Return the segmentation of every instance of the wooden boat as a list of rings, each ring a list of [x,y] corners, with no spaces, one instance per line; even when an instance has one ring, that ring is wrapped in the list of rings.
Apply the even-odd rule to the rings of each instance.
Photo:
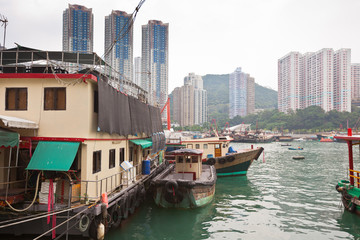
[[[146,92],[135,85],[121,86],[130,91],[125,94],[120,92],[119,79],[92,70],[83,73],[71,72],[69,68],[54,69],[53,62],[58,62],[59,66],[71,66],[77,70],[91,63],[104,62],[95,54],[82,54],[58,52],[49,52],[19,47],[0,51],[1,66],[0,79],[0,89],[3,99],[0,104],[0,234],[21,236],[26,234],[46,236],[75,235],[97,239],[98,228],[103,224],[105,232],[120,225],[122,220],[127,218],[144,199],[146,191],[151,179],[166,166],[162,162],[162,152],[165,142],[161,121],[160,109],[146,104]],[[39,66],[31,63],[38,60],[43,60],[48,64]],[[50,224],[46,217],[48,213],[53,215]],[[24,65],[16,65],[27,61],[26,73]],[[25,216],[28,221],[21,221]],[[91,65],[92,69],[100,67]],[[74,58],[79,65],[75,66]]]
[[[303,150],[303,148],[299,147],[295,148],[288,148],[288,150]]]
[[[292,159],[297,160],[302,160],[306,158],[303,156],[293,156]]]
[[[166,208],[174,207],[177,208],[195,208],[203,206],[211,202],[215,194],[216,174],[214,166],[202,164],[202,151],[191,149],[179,149],[171,152],[175,159],[175,163],[171,164],[161,173],[151,181],[154,200],[157,205]]]
[[[178,149],[182,146],[191,149],[198,149],[203,150],[203,163],[215,166],[218,177],[229,176],[246,175],[249,168],[254,160],[257,160],[260,155],[264,149],[261,147],[255,149],[252,147],[249,149],[244,149],[236,151],[230,146],[230,142],[233,139],[229,137],[212,137],[210,138],[202,138],[198,139],[186,138],[174,139],[168,138],[170,142],[166,144],[167,149],[168,148],[174,149],[173,146],[179,146]],[[171,155],[165,158],[171,160]]]
[[[356,214],[360,215],[360,199],[359,201],[360,195],[360,171],[354,169],[354,165],[353,146],[357,148],[360,140],[360,136],[352,136],[352,130],[348,129],[348,136],[335,136],[336,139],[343,140],[347,142],[348,146],[349,171],[348,173],[350,178],[339,181],[336,186],[336,190],[341,194],[341,198],[344,208],[349,211]]]

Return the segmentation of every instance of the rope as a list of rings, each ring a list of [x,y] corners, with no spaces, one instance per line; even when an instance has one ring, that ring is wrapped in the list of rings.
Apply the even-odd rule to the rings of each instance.
[[[7,198],[5,201],[8,206],[14,211],[18,212],[22,212],[26,211],[31,207],[32,207],[35,202],[37,195],[39,183],[39,179],[40,179],[41,172],[39,172],[37,179],[37,181],[35,193],[32,203],[30,205],[24,209],[16,209],[13,207],[11,205],[7,200]]]

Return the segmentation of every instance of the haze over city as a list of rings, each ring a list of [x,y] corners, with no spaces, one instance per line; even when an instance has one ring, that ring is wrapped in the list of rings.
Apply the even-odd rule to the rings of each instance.
[[[227,74],[240,67],[254,78],[256,83],[277,90],[277,60],[292,51],[307,52],[313,52],[323,48],[351,48],[352,63],[360,62],[359,31],[356,31],[360,16],[358,12],[360,2],[353,0],[342,1],[338,0],[320,0],[316,1],[306,0],[257,0],[237,1],[233,0],[217,1],[213,0],[181,1],[147,0],[141,8],[137,16],[134,27],[134,56],[141,56],[141,25],[147,24],[148,20],[156,19],[169,24],[169,94],[175,87],[182,86],[184,77],[191,71],[198,75],[213,74]],[[94,50],[98,55],[102,56],[104,52],[104,18],[114,10],[120,10],[132,14],[139,0],[114,1],[110,0],[99,1],[85,0],[80,2],[33,0],[0,0],[1,12],[9,21],[6,34],[6,48],[15,47],[15,42],[24,46],[45,50],[62,50],[62,14],[69,4],[80,4],[92,9],[94,16]],[[1,45],[3,41],[3,27],[0,32]]]

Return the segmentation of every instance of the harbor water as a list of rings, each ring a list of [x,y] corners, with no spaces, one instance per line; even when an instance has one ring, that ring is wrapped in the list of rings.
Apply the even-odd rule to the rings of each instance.
[[[253,163],[248,172],[247,176],[218,178],[216,188],[215,198],[213,202],[202,208],[188,210],[178,209],[164,209],[156,206],[150,197],[128,220],[123,222],[119,228],[109,232],[105,239],[109,240],[122,239],[240,239],[360,239],[360,217],[343,210],[339,194],[335,189],[338,180],[347,178],[348,162],[347,143],[324,143],[312,142],[291,142],[292,147],[302,147],[304,150],[288,150],[288,146],[282,146],[278,143],[254,144],[254,147],[262,146],[265,150],[258,160]],[[355,169],[360,169],[359,148],[354,148],[355,164]],[[231,145],[236,149],[250,148],[250,144],[232,143]],[[295,160],[291,158],[298,155],[305,156],[304,160]]]

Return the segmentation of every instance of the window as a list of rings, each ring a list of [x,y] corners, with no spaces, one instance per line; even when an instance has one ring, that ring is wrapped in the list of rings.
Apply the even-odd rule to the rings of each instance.
[[[27,88],[6,88],[6,92],[5,107],[6,110],[27,110]]]
[[[200,144],[195,144],[195,148],[198,149],[200,149]]]
[[[187,148],[192,149],[193,148],[193,144],[187,144]]]
[[[66,88],[45,88],[44,91],[44,110],[66,110]]]
[[[110,149],[109,152],[109,169],[114,168],[115,166],[115,149]]]
[[[101,171],[101,151],[97,151],[93,152],[93,173],[96,173]]]
[[[94,112],[97,113],[98,113],[99,102],[98,101],[98,91],[94,91]]]
[[[120,148],[119,151],[120,161],[120,165],[124,160],[124,148]]]

